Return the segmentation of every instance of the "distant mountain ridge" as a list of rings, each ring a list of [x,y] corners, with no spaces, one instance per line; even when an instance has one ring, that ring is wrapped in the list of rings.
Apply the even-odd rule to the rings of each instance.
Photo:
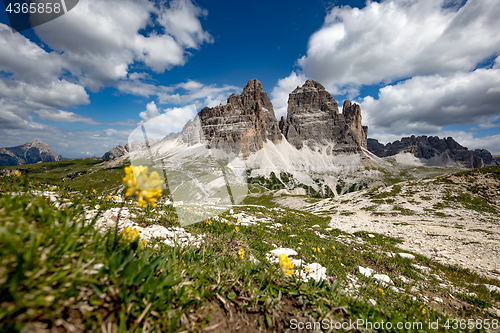
[[[411,137],[404,137],[386,145],[382,144],[375,139],[369,138],[367,141],[367,149],[378,157],[388,157],[403,154],[410,154],[423,162],[432,163],[436,165],[450,165],[454,164],[468,168],[479,168],[485,166],[498,165],[499,161],[487,150],[483,149],[469,150],[458,143],[451,137],[441,139],[436,136],[416,136],[412,135]]]
[[[318,82],[309,80],[289,94],[287,117],[282,117],[278,122],[275,116],[272,103],[263,89],[260,81],[253,79],[248,82],[240,95],[233,94],[228,97],[226,105],[203,108],[198,114],[194,121],[188,121],[181,132],[169,134],[155,142],[150,137],[147,144],[136,141],[118,146],[104,154],[103,158],[108,160],[125,155],[136,149],[143,149],[151,145],[179,140],[189,146],[204,143],[209,148],[215,148],[247,157],[260,151],[268,141],[276,146],[285,141],[297,149],[307,147],[312,151],[323,151],[327,154],[360,154],[364,148],[381,158],[399,155],[401,162],[428,165],[456,166],[470,168],[500,164],[500,160],[492,156],[490,152],[484,149],[469,150],[458,143],[451,137],[441,139],[433,136],[412,136],[384,145],[375,140],[367,138],[368,127],[362,125],[361,109],[359,105],[345,100],[340,114],[338,104],[328,91]],[[414,156],[412,161],[402,158],[402,154]]]
[[[366,143],[368,128],[361,124],[361,111],[359,105],[346,100],[343,107],[343,112],[339,113],[338,104],[328,91],[319,83],[308,79],[302,87],[297,87],[289,96],[289,104],[286,120],[283,116],[278,123],[274,112],[272,102],[264,91],[260,80],[254,79],[248,82],[240,95],[233,94],[228,97],[226,105],[203,108],[194,121],[188,121],[180,133],[171,133],[155,143],[170,141],[180,138],[182,142],[192,145],[204,142],[208,148],[215,148],[236,154],[242,153],[245,157],[262,149],[267,140],[275,145],[285,140],[298,149],[306,146],[315,151],[319,151],[326,147],[326,151],[329,155],[333,152],[344,153],[359,153],[361,148],[366,148]],[[126,154],[133,150],[127,145],[123,146],[119,145],[104,154],[103,159],[112,159]],[[137,142],[136,146],[144,148],[145,144]]]
[[[0,166],[11,166],[36,163],[41,162],[57,161],[61,160],[61,157],[56,155],[50,148],[49,145],[37,139],[18,146],[5,148],[0,148]]]

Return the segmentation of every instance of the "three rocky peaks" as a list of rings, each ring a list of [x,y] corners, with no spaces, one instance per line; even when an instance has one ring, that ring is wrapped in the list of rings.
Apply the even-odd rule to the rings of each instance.
[[[196,120],[187,124],[180,134],[183,141],[189,144],[198,143],[204,140],[208,147],[220,149],[237,154],[241,153],[246,156],[263,148],[264,144],[267,140],[277,144],[284,139],[294,146],[299,149],[306,145],[313,150],[327,148],[327,153],[336,152],[358,152],[361,146],[367,148],[367,127],[361,125],[361,111],[359,105],[345,101],[342,113],[339,113],[338,104],[322,85],[312,80],[306,81],[302,87],[297,87],[289,96],[287,118],[282,117],[277,121],[271,101],[263,89],[260,81],[255,79],[249,81],[240,95],[230,94],[226,105],[220,105],[213,107],[206,107],[200,111]],[[193,127],[202,129],[198,132],[193,132]]]

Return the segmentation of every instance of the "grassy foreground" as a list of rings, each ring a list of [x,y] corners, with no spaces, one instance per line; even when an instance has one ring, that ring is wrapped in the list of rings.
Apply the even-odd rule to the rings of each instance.
[[[393,331],[398,332],[484,331],[484,326],[456,326],[450,320],[448,329],[442,328],[448,319],[489,321],[498,320],[483,310],[500,299],[500,294],[488,294],[478,287],[475,296],[462,295],[463,307],[437,309],[403,292],[395,292],[358,273],[357,266],[373,267],[392,276],[403,275],[417,282],[422,275],[412,264],[425,265],[452,278],[457,284],[476,283],[494,283],[466,270],[441,265],[417,255],[415,260],[385,256],[385,252],[397,252],[397,240],[378,235],[371,237],[367,233],[344,234],[337,230],[327,230],[327,220],[312,214],[260,205],[258,201],[239,207],[220,216],[224,223],[210,220],[184,228],[191,233],[205,236],[200,247],[169,247],[159,239],[140,247],[138,238],[132,241],[119,234],[115,238],[115,230],[96,231],[95,224],[99,215],[89,222],[84,222],[85,211],[98,205],[100,213],[122,205],[105,197],[107,193],[77,192],[68,187],[61,189],[35,181],[26,176],[0,176],[0,332],[156,332],[205,331],[210,332],[257,331],[280,332],[293,327],[292,319],[314,332],[313,322],[321,322],[329,327],[360,320],[379,323],[379,332]],[[326,267],[328,279],[318,282],[311,280],[304,282],[294,276],[286,277],[278,266],[266,260],[266,253],[276,247],[288,247],[296,250],[305,262],[317,262]],[[128,201],[127,206],[137,214],[136,221],[141,227],[150,225],[179,226],[171,205],[143,209]],[[242,213],[259,218],[271,219],[273,223],[261,223],[235,228],[239,221],[235,215]],[[350,291],[345,283],[354,277],[359,287]],[[56,200],[49,200],[42,192],[49,190],[57,196]],[[396,287],[406,291],[411,287],[395,280]],[[440,327],[436,330],[428,325],[438,320]],[[411,326],[397,329],[398,322]],[[382,322],[391,322],[391,329],[386,325],[380,328]]]

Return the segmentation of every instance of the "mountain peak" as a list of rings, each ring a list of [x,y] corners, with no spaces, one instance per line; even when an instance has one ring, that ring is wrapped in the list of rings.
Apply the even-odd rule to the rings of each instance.
[[[10,166],[50,161],[58,161],[59,157],[50,149],[49,145],[45,143],[38,139],[34,140],[18,146],[5,148],[0,148],[0,166]]]
[[[351,102],[345,103],[347,119],[344,114],[339,114],[337,103],[330,93],[325,90],[324,86],[317,82],[312,80],[307,80],[302,87],[297,87],[289,96],[287,118],[283,125],[280,127],[287,140],[297,148],[301,148],[304,144],[312,148],[316,146],[331,146],[333,150],[345,152],[349,151],[353,152],[357,151],[362,147],[366,147],[366,141],[367,127],[361,126],[361,112],[358,104],[352,109]]]

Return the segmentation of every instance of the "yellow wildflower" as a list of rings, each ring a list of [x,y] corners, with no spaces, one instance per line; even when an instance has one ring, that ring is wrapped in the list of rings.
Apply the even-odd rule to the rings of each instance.
[[[422,314],[426,314],[426,308],[423,308],[422,310]]]
[[[244,259],[245,251],[241,248],[238,252],[239,255],[241,260],[242,260]]]
[[[116,201],[118,199],[117,196],[113,196],[112,198]]]
[[[123,183],[128,187],[125,197],[129,197],[134,195],[138,197],[139,206],[144,207],[148,202],[155,207],[157,198],[162,195],[162,191],[161,187],[163,182],[158,173],[159,172],[154,171],[148,176],[149,167],[139,166],[129,166],[124,168],[126,175],[123,179]]]
[[[237,234],[238,233],[240,229],[238,229],[240,228],[236,226],[234,230]]]
[[[303,239],[301,237],[300,241],[303,242]]]
[[[305,268],[305,272],[309,273],[309,267],[306,266]]]
[[[123,238],[129,243],[134,242],[139,236],[139,232],[136,228],[126,227],[122,233]]]
[[[231,226],[231,222],[229,220],[227,224],[229,226]]]
[[[14,172],[14,176],[19,177],[21,176],[21,172],[17,170]]]
[[[95,195],[97,192],[94,188],[92,191]]]
[[[335,250],[336,249],[335,246],[332,246],[332,249]]]
[[[316,248],[314,247],[312,247],[313,252],[316,252]]]
[[[142,240],[139,242],[139,246],[142,247],[146,247],[148,242],[147,240]]]
[[[284,253],[282,253],[279,258],[280,264],[280,266],[282,270],[286,276],[290,276],[294,274],[294,269],[293,271],[294,266],[292,262],[291,264],[291,259]]]

